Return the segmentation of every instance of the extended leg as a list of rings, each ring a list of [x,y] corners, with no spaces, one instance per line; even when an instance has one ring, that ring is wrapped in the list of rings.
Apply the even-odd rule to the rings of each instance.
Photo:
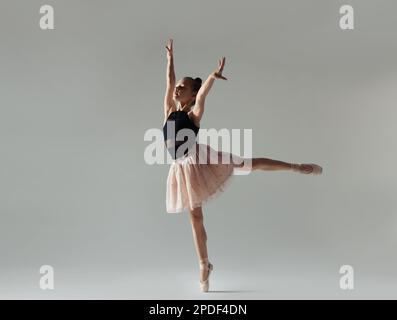
[[[244,162],[237,164],[235,164],[236,168],[244,170],[252,170],[250,171],[257,170],[292,170],[294,164],[262,157],[258,157],[256,158],[244,158]]]
[[[249,171],[258,170],[263,170],[267,171],[282,170],[294,171],[306,174],[312,173],[315,174],[322,174],[322,168],[315,164],[298,164],[285,162],[278,160],[271,159],[262,157],[257,158],[251,158],[249,159],[245,158],[244,162],[235,165],[237,169],[246,170],[251,170]]]

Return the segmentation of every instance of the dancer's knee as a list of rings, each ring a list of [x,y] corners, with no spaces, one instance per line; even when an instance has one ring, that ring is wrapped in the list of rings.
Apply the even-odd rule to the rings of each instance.
[[[239,170],[246,171],[251,171],[255,169],[255,159],[249,158],[241,158],[233,162],[234,166],[234,168]]]
[[[192,222],[197,223],[202,223],[203,219],[202,208],[200,207],[196,207],[198,208],[190,209],[190,215]]]

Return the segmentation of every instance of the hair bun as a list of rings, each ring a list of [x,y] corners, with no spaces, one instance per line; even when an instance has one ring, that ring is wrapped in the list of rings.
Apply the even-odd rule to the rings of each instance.
[[[202,79],[198,77],[194,79],[196,80],[195,81],[201,84],[200,85],[202,84]]]

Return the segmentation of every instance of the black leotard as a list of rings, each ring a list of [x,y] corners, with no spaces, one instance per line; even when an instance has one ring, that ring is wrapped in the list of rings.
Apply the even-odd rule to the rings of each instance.
[[[186,155],[191,146],[195,144],[196,140],[200,127],[197,127],[194,123],[189,117],[187,112],[181,110],[177,110],[172,112],[168,117],[166,122],[163,127],[164,141],[169,152],[172,158],[175,159],[182,157]],[[189,129],[191,130],[186,130],[180,133],[177,141],[177,136],[178,132],[183,129]],[[182,150],[178,152],[179,147],[183,144]],[[173,129],[173,122],[175,125],[175,129]],[[170,132],[166,132],[168,128]],[[189,139],[187,138],[189,133]],[[192,138],[194,133],[194,139]],[[185,144],[186,140],[188,142]]]

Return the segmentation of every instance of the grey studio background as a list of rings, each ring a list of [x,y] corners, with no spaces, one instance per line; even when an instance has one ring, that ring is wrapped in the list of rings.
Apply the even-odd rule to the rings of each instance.
[[[21,1],[1,0],[0,5],[1,68],[0,105],[1,176],[0,181],[0,298],[5,299],[188,299],[397,298],[396,143],[397,55],[395,1],[314,1],[208,1]],[[165,208],[165,186],[169,165],[147,165],[142,157],[148,143],[142,138],[147,129],[162,127],[166,66],[166,40],[174,38],[175,71],[178,79],[186,75],[205,78],[216,68],[220,56],[227,56],[224,74],[229,80],[216,82],[208,97],[201,128],[251,128],[253,132],[253,155],[298,163],[313,162],[324,166],[323,176],[309,176],[288,172],[255,172],[247,176],[237,176],[224,195],[204,206],[210,260],[214,263],[210,293],[201,294],[198,284],[198,266],[188,214],[167,214]],[[55,30],[42,31],[39,27],[40,5],[51,4],[55,11]],[[343,31],[339,27],[339,7],[345,4],[353,5],[355,29]],[[40,290],[41,265],[54,266],[55,290]],[[341,290],[339,269],[343,264],[354,267],[354,290]]]

